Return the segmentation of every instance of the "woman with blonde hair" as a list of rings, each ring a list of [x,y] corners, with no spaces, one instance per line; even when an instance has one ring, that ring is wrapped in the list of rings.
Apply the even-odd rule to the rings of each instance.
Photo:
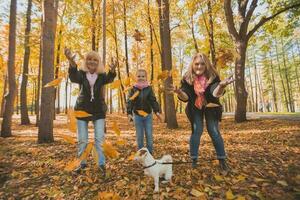
[[[225,160],[226,156],[224,144],[219,128],[219,121],[221,120],[222,110],[222,106],[220,103],[219,99],[223,94],[226,86],[234,81],[232,76],[222,81],[220,79],[217,70],[212,65],[206,55],[202,53],[198,53],[193,56],[192,61],[187,72],[185,74],[181,82],[181,88],[171,88],[178,96],[180,100],[187,103],[186,110],[186,114],[191,124],[192,133],[190,139],[190,155],[192,159],[192,166],[194,169],[197,165],[198,155],[200,140],[203,130],[203,119],[205,116],[207,130],[212,140],[219,162],[221,170],[227,171],[228,167]]]
[[[93,51],[87,53],[84,59],[83,64],[79,70],[74,59],[74,57],[70,49],[65,49],[65,54],[70,64],[69,71],[69,77],[71,82],[79,84],[80,88],[80,93],[77,99],[74,109],[77,110],[84,111],[92,115],[88,117],[78,117],[77,120],[78,148],[78,157],[80,157],[85,150],[87,146],[88,142],[88,125],[89,121],[92,121],[94,125],[95,145],[97,152],[99,160],[99,169],[102,176],[105,176],[105,157],[102,150],[102,144],[104,141],[105,119],[107,108],[104,97],[102,92],[101,92],[104,85],[113,82],[116,75],[115,69],[116,67],[116,62],[113,62],[109,65],[110,69],[108,73],[105,73],[104,65],[102,67],[100,55],[97,52]],[[74,170],[78,173],[87,166],[86,164],[86,160],[82,160],[79,167]]]

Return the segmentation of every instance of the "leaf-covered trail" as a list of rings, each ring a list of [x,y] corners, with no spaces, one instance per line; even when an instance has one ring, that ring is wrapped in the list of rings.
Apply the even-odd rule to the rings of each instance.
[[[80,175],[75,175],[69,172],[64,171],[66,164],[76,156],[76,145],[69,144],[58,135],[71,134],[67,128],[66,116],[59,116],[55,122],[55,142],[51,144],[36,144],[37,129],[33,126],[20,126],[18,119],[14,120],[14,130],[15,137],[7,138],[0,138],[0,199],[94,199],[100,196],[118,195],[122,198],[133,199],[230,199],[296,199],[300,197],[300,121],[292,121],[259,119],[240,124],[235,124],[232,119],[224,119],[221,124],[221,130],[225,143],[230,165],[232,169],[230,174],[224,177],[219,174],[212,144],[206,130],[201,138],[200,157],[200,166],[192,171],[190,164],[174,165],[174,176],[171,184],[160,184],[160,194],[153,194],[153,180],[143,175],[142,168],[136,163],[127,159],[136,150],[134,130],[133,126],[127,122],[126,116],[122,114],[108,115],[106,140],[112,143],[118,150],[120,154],[119,158],[115,160],[107,159],[108,176],[107,180],[100,179],[92,157],[89,158],[88,169]],[[158,158],[164,154],[172,154],[174,161],[188,160],[188,142],[190,134],[190,127],[184,115],[178,115],[180,128],[176,130],[167,130],[164,124],[154,121],[154,156]],[[117,122],[121,133],[120,138],[112,131],[113,122]],[[121,138],[125,140],[126,144],[116,144],[116,140]]]

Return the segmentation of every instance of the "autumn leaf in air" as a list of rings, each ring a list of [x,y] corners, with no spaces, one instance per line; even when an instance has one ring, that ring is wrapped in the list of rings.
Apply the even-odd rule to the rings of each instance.
[[[144,117],[145,117],[149,114],[145,112],[146,111],[141,110],[137,110],[138,114]]]
[[[132,101],[139,95],[139,93],[141,92],[137,91],[128,99]]]
[[[92,116],[92,115],[84,111],[79,110],[75,110],[77,111],[74,111],[74,116],[80,118],[88,117]]]
[[[106,156],[110,158],[118,158],[119,154],[117,150],[113,147],[111,143],[106,142],[102,144],[103,151],[105,155]]]
[[[62,79],[63,78],[60,78],[56,79],[48,83],[44,86],[45,88],[50,87],[56,87],[61,83]]]

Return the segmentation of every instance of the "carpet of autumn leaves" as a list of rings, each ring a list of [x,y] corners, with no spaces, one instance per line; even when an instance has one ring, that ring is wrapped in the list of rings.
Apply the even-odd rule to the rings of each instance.
[[[61,135],[71,135],[75,137],[67,128],[66,116],[58,116],[55,122],[55,142],[50,144],[37,144],[37,129],[34,125],[28,126],[20,126],[19,119],[14,119],[14,137],[8,138],[0,138],[0,199],[217,199],[300,199],[300,121],[263,119],[254,119],[244,123],[236,124],[229,118],[224,119],[221,124],[221,130],[225,143],[231,169],[228,175],[222,176],[219,172],[214,150],[210,139],[206,131],[202,137],[200,151],[200,163],[198,169],[192,169],[190,164],[173,165],[174,173],[172,183],[160,184],[160,194],[153,194],[153,180],[143,174],[142,167],[128,158],[136,149],[134,129],[133,125],[128,123],[125,114],[113,114],[108,116],[106,140],[110,142],[119,152],[119,157],[115,159],[107,159],[107,176],[105,180],[101,178],[93,159],[90,155],[87,169],[79,176],[65,170],[65,165],[76,157],[76,145],[68,143]],[[184,115],[178,115],[179,129],[173,130],[166,129],[164,124],[154,120],[154,140],[155,150],[154,157],[157,158],[165,154],[172,154],[174,161],[189,161],[188,144],[190,133],[190,127]],[[115,121],[121,132],[120,136],[112,131]],[[125,143],[117,143],[121,138]],[[90,138],[94,137],[91,129]]]

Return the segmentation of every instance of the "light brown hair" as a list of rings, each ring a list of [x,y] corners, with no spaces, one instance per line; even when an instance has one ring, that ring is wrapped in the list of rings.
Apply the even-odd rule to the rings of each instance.
[[[219,75],[215,67],[213,67],[213,66],[208,58],[205,54],[201,53],[196,53],[192,58],[192,60],[187,71],[184,75],[184,79],[191,85],[192,85],[196,76],[196,75],[193,70],[193,66],[196,59],[197,58],[199,57],[202,58],[202,59],[205,64],[205,70],[204,74],[209,81],[208,81],[209,83],[212,82],[215,77],[219,76]]]
[[[101,74],[101,73],[105,73],[105,69],[101,62],[101,58],[98,52],[94,51],[91,51],[87,53],[84,58],[81,68],[81,70],[86,71],[86,72],[89,71],[87,66],[86,62],[88,58],[94,58],[98,59],[99,63],[97,69],[96,68],[96,73]]]

